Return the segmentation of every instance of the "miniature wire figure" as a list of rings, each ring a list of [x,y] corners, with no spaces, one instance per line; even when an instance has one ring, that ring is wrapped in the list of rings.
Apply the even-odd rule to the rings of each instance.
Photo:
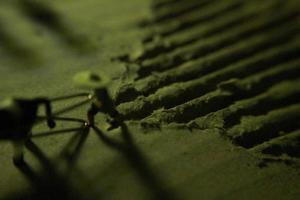
[[[53,118],[52,114],[50,101],[46,98],[22,99],[16,99],[10,98],[5,100],[0,103],[0,118],[1,122],[0,131],[0,139],[5,140],[11,140],[13,144],[14,148],[13,162],[17,165],[24,163],[23,153],[25,144],[28,140],[30,136],[32,128],[37,119],[37,113],[39,105],[44,105],[46,110],[46,116],[47,124],[49,128],[54,128],[56,124]]]
[[[87,113],[88,122],[88,126],[94,126],[94,116],[99,112],[105,113],[107,117],[107,121],[110,125],[109,130],[119,127],[122,121],[121,117],[119,113],[115,108],[114,103],[111,97],[108,92],[107,87],[111,80],[108,76],[103,73],[96,73],[89,71],[85,71],[75,74],[73,81],[79,85],[93,90],[89,97],[92,102],[90,107]]]

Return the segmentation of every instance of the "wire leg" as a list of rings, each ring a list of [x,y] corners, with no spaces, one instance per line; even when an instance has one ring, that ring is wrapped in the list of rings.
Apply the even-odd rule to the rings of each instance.
[[[61,110],[55,112],[54,115],[54,116],[62,114],[72,110],[79,107],[84,105],[88,103],[89,101],[90,103],[90,99],[88,99],[84,101],[78,103],[65,108]]]
[[[82,125],[81,127],[74,128],[64,129],[52,131],[43,132],[37,133],[31,136],[31,138],[35,138],[44,137],[52,135],[62,134],[65,133],[78,131],[82,129]]]
[[[91,93],[77,93],[79,94],[74,94],[58,97],[57,97],[50,99],[51,102],[64,100],[71,99],[79,97],[83,97],[84,96],[88,97],[90,94]]]
[[[82,119],[70,117],[54,117],[52,118],[56,121],[68,121],[73,122],[84,123],[82,124],[86,123],[86,121]],[[40,116],[36,118],[40,119],[46,119],[46,117],[44,116]]]

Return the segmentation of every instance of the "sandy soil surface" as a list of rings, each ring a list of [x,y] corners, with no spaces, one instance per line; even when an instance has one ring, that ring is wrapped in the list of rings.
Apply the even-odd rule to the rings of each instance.
[[[12,148],[9,142],[0,140],[0,199],[92,199],[281,199],[297,200],[300,196],[299,103],[299,2],[291,0],[281,3],[271,0],[247,2],[236,0],[218,2],[212,1],[191,1],[175,3],[171,0],[144,1],[136,0],[120,1],[116,0],[50,1],[37,5],[27,0],[0,2],[0,101],[9,96],[24,97],[48,96],[53,97],[86,91],[76,87],[72,81],[72,75],[81,70],[100,70],[110,75],[114,80],[109,88],[116,101],[117,107],[126,120],[129,128],[106,131],[108,125],[101,114],[96,117],[97,130],[84,131],[78,122],[58,122],[55,130],[72,129],[65,133],[44,134],[49,130],[44,123],[39,123],[34,127],[32,140],[25,151],[26,166],[17,169],[12,162]],[[85,120],[88,105],[84,105],[60,115]],[[52,104],[56,113],[85,99],[79,98]]]

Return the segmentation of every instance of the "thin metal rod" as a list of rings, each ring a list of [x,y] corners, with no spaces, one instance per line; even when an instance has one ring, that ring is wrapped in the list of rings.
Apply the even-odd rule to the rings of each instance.
[[[83,105],[88,103],[89,101],[90,103],[90,99],[88,99],[84,101],[78,103],[65,108],[61,110],[57,111],[53,114],[54,116],[59,115],[72,110],[78,107],[83,106]]]
[[[69,121],[74,122],[85,123],[86,121],[82,119],[75,118],[65,117],[58,117],[54,116],[56,117],[51,118],[57,121]],[[43,116],[38,116],[38,119],[47,119],[47,117]]]
[[[83,106],[83,105],[88,103],[89,101],[90,103],[90,99],[86,99],[86,100],[70,106],[57,111],[53,113],[53,116],[56,118],[61,118],[58,120],[62,120],[62,117],[56,117],[56,116],[72,110],[77,108],[78,107]],[[42,122],[47,118],[45,117],[37,117],[37,120],[35,124],[38,124]],[[69,119],[71,120],[65,120],[68,121],[72,121],[70,117]],[[82,121],[77,121],[80,122],[84,122]]]
[[[89,97],[87,96],[91,93],[80,93],[76,94],[72,94],[70,95],[57,97],[49,99],[51,102],[65,100],[75,98],[84,96]]]
[[[82,129],[82,125],[81,127],[65,129],[52,131],[43,132],[37,133],[31,136],[31,138],[36,138],[48,136],[53,135],[65,133],[70,132],[78,131]]]

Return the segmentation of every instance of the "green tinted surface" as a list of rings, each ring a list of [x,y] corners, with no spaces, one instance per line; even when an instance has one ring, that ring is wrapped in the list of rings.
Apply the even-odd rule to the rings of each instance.
[[[296,199],[300,196],[299,191],[300,185],[299,164],[288,165],[276,160],[263,167],[260,156],[233,145],[222,136],[219,129],[199,130],[190,131],[176,127],[171,127],[160,130],[143,130],[133,125],[129,125],[129,137],[123,137],[119,129],[102,133],[78,131],[33,138],[32,140],[36,146],[33,151],[25,150],[25,159],[29,168],[18,170],[12,163],[12,150],[10,142],[0,141],[0,199],[19,199],[41,193],[57,194],[64,199],[202,199]],[[117,0],[51,1],[44,1],[47,8],[53,11],[59,20],[43,21],[42,16],[38,20],[27,13],[32,13],[27,4],[7,0],[0,3],[0,100],[10,96],[23,97],[47,96],[52,97],[86,91],[76,87],[72,81],[72,77],[75,73],[85,70],[102,70],[114,79],[110,89],[113,94],[125,69],[125,65],[111,59],[128,52],[139,53],[142,35],[147,31],[136,28],[136,24],[150,16],[150,5],[149,1],[133,0],[121,1]],[[62,115],[62,116],[86,119],[87,104]],[[56,111],[84,100],[82,97],[77,99],[54,103],[52,108]],[[58,122],[54,130],[80,128],[81,124],[76,122]],[[108,127],[102,115],[97,115],[96,124],[102,131]],[[33,134],[49,131],[45,124],[41,123],[33,129]]]

